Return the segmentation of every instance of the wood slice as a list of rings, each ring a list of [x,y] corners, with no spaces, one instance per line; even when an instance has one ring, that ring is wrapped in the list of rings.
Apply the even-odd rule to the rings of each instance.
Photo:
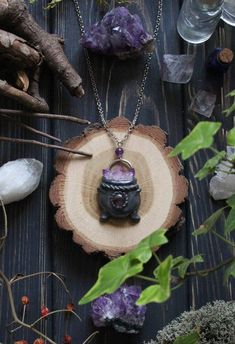
[[[50,200],[57,207],[56,220],[59,227],[64,229],[73,231],[73,240],[82,246],[86,252],[102,251],[111,257],[117,256],[134,248],[142,239],[161,227],[169,228],[175,225],[181,216],[181,210],[177,205],[183,202],[187,195],[188,183],[184,176],[180,175],[182,166],[178,158],[168,158],[168,154],[173,149],[165,146],[166,140],[166,135],[158,126],[147,126],[139,125],[134,129],[125,146],[125,159],[129,160],[135,169],[138,183],[141,188],[141,205],[139,211],[142,220],[136,225],[129,220],[111,219],[104,224],[99,221],[100,211],[97,201],[97,190],[102,177],[102,169],[107,168],[114,159],[114,149],[113,144],[106,132],[103,128],[91,128],[85,132],[83,136],[74,138],[67,142],[66,146],[71,148],[84,150],[93,154],[91,159],[73,155],[69,153],[61,152],[57,155],[55,166],[58,175],[53,182],[50,191]],[[119,138],[123,137],[128,127],[129,123],[125,117],[116,117],[108,124]]]

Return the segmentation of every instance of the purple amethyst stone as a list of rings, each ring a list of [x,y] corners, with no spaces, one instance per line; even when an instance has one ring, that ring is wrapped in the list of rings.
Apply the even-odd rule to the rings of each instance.
[[[102,20],[94,24],[86,31],[81,40],[81,44],[85,47],[97,53],[107,55],[115,55],[122,59],[138,56],[142,50],[149,49],[150,44],[153,40],[153,36],[146,32],[143,27],[140,17],[137,15],[132,15],[126,7],[117,7],[106,13]]]
[[[129,169],[127,169],[124,165],[120,163],[121,164],[116,164],[113,168],[109,169],[104,169],[103,171],[103,175],[107,181],[114,182],[132,182],[134,179],[135,175],[135,171],[133,168]]]
[[[117,157],[117,158],[121,159],[124,153],[124,152],[123,148],[119,147],[117,147],[115,151],[115,153]]]
[[[140,286],[130,286],[124,285],[112,294],[107,295],[99,298],[95,300],[92,304],[92,318],[95,326],[100,327],[109,326],[113,326],[118,332],[131,333],[138,333],[140,329],[143,325],[145,318],[146,306],[138,306],[135,304],[140,295],[141,291],[142,291]]]

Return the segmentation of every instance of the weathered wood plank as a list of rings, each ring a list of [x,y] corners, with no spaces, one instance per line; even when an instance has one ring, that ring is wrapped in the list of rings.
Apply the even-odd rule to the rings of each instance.
[[[194,49],[196,56],[195,72],[191,82],[185,90],[185,134],[189,132],[198,121],[209,119],[191,112],[188,109],[192,98],[198,89],[204,89],[217,95],[216,105],[211,120],[214,121],[223,121],[225,128],[229,129],[232,125],[232,118],[225,121],[222,112],[229,104],[226,94],[231,90],[235,88],[234,77],[235,73],[234,64],[226,74],[222,77],[207,73],[206,66],[206,60],[215,47],[228,47],[234,50],[235,47],[233,38],[235,33],[234,28],[224,25],[222,21],[210,40]],[[189,255],[200,253],[204,255],[207,266],[211,267],[216,265],[222,260],[227,258],[231,253],[223,242],[212,236],[204,236],[197,238],[190,237],[190,233],[197,228],[217,209],[224,203],[214,201],[209,195],[209,183],[210,177],[200,182],[194,176],[197,172],[211,155],[208,151],[202,151],[190,159],[186,164],[186,172],[190,182],[190,190],[188,204],[187,228],[188,232],[188,249]],[[208,302],[218,299],[230,300],[234,298],[233,288],[230,283],[223,285],[223,271],[219,271],[205,278],[195,278],[190,281],[189,286],[189,298],[190,306],[194,306],[198,308]],[[219,148],[226,149],[226,129],[219,136],[216,142]],[[219,224],[218,229],[222,230],[223,226],[222,220]],[[192,47],[186,46],[187,51],[192,50]]]
[[[54,173],[52,167],[54,153],[30,146],[11,145],[0,143],[1,163],[20,157],[35,157],[44,162],[45,168],[42,181],[38,190],[26,200],[18,204],[8,206],[10,234],[1,264],[9,277],[19,272],[28,273],[37,271],[50,270],[64,274],[75,304],[95,281],[99,269],[107,260],[100,254],[88,255],[72,242],[71,234],[58,230],[53,219],[54,209],[48,203],[48,188]],[[234,49],[234,29],[230,27],[220,28],[207,44],[197,48],[197,61],[193,81],[185,87],[161,82],[159,70],[163,53],[177,54],[181,52],[182,43],[176,31],[176,24],[179,8],[179,1],[164,2],[164,9],[161,30],[157,40],[156,52],[145,93],[145,97],[140,122],[147,124],[157,124],[169,133],[169,143],[175,145],[201,117],[190,114],[187,110],[190,96],[199,88],[205,87],[218,93],[218,102],[213,119],[221,117],[221,104],[226,104],[225,94],[234,87],[235,66],[222,80],[212,81],[205,77],[204,63],[206,55],[218,44],[223,44]],[[86,95],[83,99],[72,98],[59,82],[53,79],[47,69],[41,84],[44,96],[48,98],[52,112],[78,114],[94,122],[99,121],[83,54],[79,41],[80,35],[72,1],[65,1],[49,13],[41,8],[48,2],[44,0],[30,9],[41,25],[52,32],[62,35],[65,39],[65,50],[70,60],[83,78]],[[206,279],[195,279],[176,291],[168,302],[162,305],[152,305],[148,307],[145,325],[139,336],[120,335],[110,329],[102,329],[94,342],[102,344],[137,343],[153,338],[157,331],[190,306],[200,306],[211,300],[220,298],[227,299],[234,297],[231,285],[223,286],[221,273]],[[208,180],[199,183],[194,177],[195,172],[208,159],[208,154],[203,152],[185,164],[185,173],[190,179],[190,195],[185,207],[186,223],[182,231],[172,237],[169,244],[159,252],[162,258],[168,254],[191,256],[191,253],[206,253],[211,264],[218,262],[222,257],[227,255],[226,248],[217,241],[208,237],[192,241],[190,233],[196,227],[220,205],[208,199]],[[121,62],[111,58],[105,58],[94,56],[93,61],[96,72],[97,83],[107,118],[111,118],[119,114],[131,119],[135,109],[137,88],[141,78],[143,67],[143,59]],[[34,319],[38,317],[41,304],[47,303],[51,309],[62,308],[67,304],[68,298],[57,282],[47,281],[48,290],[45,294],[42,279],[20,284],[14,289],[17,301],[23,294],[28,294],[32,300],[28,317]],[[75,342],[81,343],[94,329],[90,319],[90,305],[76,308],[82,319],[81,323],[73,319],[67,331],[73,336]],[[27,119],[29,123],[64,139],[81,134],[82,127],[68,123],[49,123],[43,120]],[[10,318],[9,307],[1,287],[0,292],[0,342],[8,344],[24,336],[31,343],[36,336],[23,331],[11,338],[4,329]],[[57,343],[61,343],[66,330],[66,326],[63,315],[59,315],[43,323],[42,328],[52,335]],[[155,0],[148,1],[137,0],[131,8],[145,17],[148,28],[151,32],[156,14]],[[86,27],[100,17],[94,0],[85,2],[81,0],[81,8],[84,15]],[[19,135],[21,131],[1,120],[0,133]],[[13,107],[13,103],[0,98],[1,106]],[[152,260],[145,271],[150,274],[155,266]],[[224,142],[224,135],[217,141],[221,147]],[[24,137],[32,137],[27,132]],[[226,125],[232,125],[229,120]]]
[[[37,191],[20,203],[7,206],[7,211],[9,219],[9,236],[4,250],[4,254],[1,263],[8,277],[13,277],[16,273],[29,274],[39,271],[51,270],[50,247],[50,241],[51,233],[48,229],[48,224],[50,220],[48,210],[48,191],[49,179],[52,171],[51,160],[51,152],[31,145],[19,145],[0,142],[0,149],[1,152],[0,159],[1,164],[13,159],[28,157],[36,158],[44,163],[44,170],[41,182]],[[33,321],[40,316],[40,309],[42,304],[47,303],[51,305],[50,291],[51,282],[49,278],[46,283],[47,288],[44,289],[44,278],[39,277],[32,279],[27,282],[19,282],[13,287],[17,312],[22,315],[22,306],[20,300],[21,296],[28,295],[30,299],[29,311],[27,311],[27,321]],[[0,288],[0,296],[0,342],[10,344],[25,337],[31,344],[36,337],[36,335],[22,329],[11,335],[7,332],[6,325],[10,323],[12,319],[6,293]],[[36,20],[47,30],[50,29],[49,17],[43,9],[47,1],[40,1],[30,8]],[[32,139],[32,134],[2,120],[0,126],[1,135],[9,136],[22,137]],[[50,125],[48,121],[35,119],[22,119],[22,121],[43,130],[50,132]],[[42,95],[48,99],[51,80],[50,72],[44,75],[42,83]],[[41,322],[39,328],[50,336],[52,335],[52,322]],[[14,108],[19,106],[14,103],[1,97],[0,102],[2,107]]]

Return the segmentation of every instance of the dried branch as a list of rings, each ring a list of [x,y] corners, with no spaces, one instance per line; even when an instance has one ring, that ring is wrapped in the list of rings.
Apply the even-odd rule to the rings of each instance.
[[[84,344],[88,344],[88,343],[92,341],[90,340],[93,340],[96,335],[100,333],[97,331],[93,332],[83,343]]]
[[[2,236],[0,238],[0,254],[4,246],[6,238],[7,238],[8,232],[8,221],[6,211],[2,198],[0,196],[0,203],[2,207],[3,214],[4,220],[4,232]]]
[[[49,312],[47,315],[43,316],[42,316],[32,323],[31,326],[33,327],[42,320],[49,317],[49,316],[59,313],[70,313],[74,315],[81,321],[81,319],[76,312],[66,309],[59,309],[61,310],[57,310]]]
[[[75,154],[80,155],[91,158],[92,156],[92,154],[81,151],[76,151],[78,150],[71,149],[61,146],[49,144],[34,140],[29,140],[25,139],[15,138],[0,136],[0,141],[4,141],[16,143],[25,144],[31,144],[41,146],[46,148],[50,148],[64,151],[66,152]]]
[[[40,64],[42,57],[40,53],[34,48],[29,45],[24,39],[6,31],[0,29],[0,59],[1,63],[5,61],[8,66],[11,62],[16,66],[20,66],[20,69],[32,68],[36,68]]]
[[[56,344],[56,343],[34,327],[31,327],[31,325],[21,321],[18,317],[16,311],[15,307],[14,300],[11,287],[8,279],[2,271],[0,271],[0,277],[3,281],[6,287],[10,305],[11,309],[12,316],[14,320],[14,322],[18,324],[23,327],[27,328],[31,330],[41,337],[48,341],[48,342],[52,344]]]
[[[31,107],[29,108],[33,111],[47,112],[49,110],[48,106],[46,102],[43,98],[39,97],[35,97],[30,95],[29,94],[10,85],[7,81],[3,80],[0,80],[0,94],[4,96],[6,96],[19,102],[27,107]]]
[[[60,143],[62,142],[61,139],[58,138],[49,134],[38,130],[30,126],[25,124],[18,121],[14,118],[11,117],[7,115],[2,115],[4,114],[0,115],[0,116],[7,120],[13,121],[16,125],[21,127],[29,131],[42,136],[47,138],[51,139]]]
[[[47,278],[52,276],[59,280],[63,287],[65,291],[69,296],[72,301],[72,297],[65,283],[61,277],[62,275],[58,273],[51,272],[45,271],[47,272],[37,272],[32,274],[26,275],[18,275],[14,277],[10,280],[10,285],[12,285],[17,282],[19,282],[23,280],[32,278],[38,276],[44,275],[46,276],[47,274]]]
[[[90,121],[69,115],[62,115],[46,113],[31,112],[22,110],[1,109],[0,109],[0,115],[3,114],[11,115],[24,116],[30,116],[34,117],[52,119],[69,121],[80,124],[89,125],[92,123]]]
[[[30,14],[23,0],[1,0],[0,5],[0,20],[2,28],[10,31],[22,37],[32,44],[35,47],[39,48],[43,55],[46,62],[50,68],[58,77],[73,96],[79,97],[85,94],[82,85],[82,80],[75,70],[70,64],[62,49],[61,40],[57,35],[52,35],[45,31],[38,25]]]

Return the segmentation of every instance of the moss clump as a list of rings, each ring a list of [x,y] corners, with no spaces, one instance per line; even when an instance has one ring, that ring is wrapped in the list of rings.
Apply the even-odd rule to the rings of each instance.
[[[179,336],[185,335],[189,333],[193,330],[199,331],[200,335],[200,339],[199,344],[235,344],[235,302],[216,301],[211,304],[209,303],[198,310],[193,310],[183,313],[177,318],[171,322],[162,330],[158,332],[156,339],[147,344],[173,344],[174,340]]]

